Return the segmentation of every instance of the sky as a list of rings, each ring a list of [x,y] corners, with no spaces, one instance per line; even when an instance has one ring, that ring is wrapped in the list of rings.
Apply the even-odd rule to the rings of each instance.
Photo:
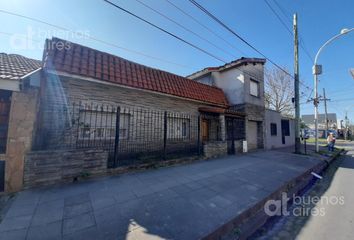
[[[35,59],[41,59],[44,40],[53,36],[59,37],[128,59],[145,65],[161,69],[184,76],[209,66],[218,66],[241,57],[263,57],[216,23],[187,0],[112,0],[116,4],[124,8],[211,53],[223,61],[213,58],[125,13],[109,5],[102,0],[63,0],[59,1],[41,0],[0,0],[0,52],[20,54]],[[207,9],[271,60],[293,73],[293,37],[279,20],[266,3],[272,6],[287,27],[292,30],[292,18],[294,13],[298,13],[298,25],[301,44],[310,56],[306,54],[303,48],[299,48],[300,77],[302,84],[301,114],[313,114],[313,104],[305,102],[313,93],[312,59],[322,44],[345,28],[354,28],[354,0],[248,0],[197,0],[197,2]],[[319,76],[319,91],[322,96],[322,88],[326,89],[327,98],[332,99],[328,104],[328,112],[336,112],[339,119],[343,119],[347,110],[350,121],[354,122],[354,80],[349,73],[349,69],[354,67],[354,30],[336,40],[325,48],[321,54],[318,62],[323,65],[323,74]],[[38,19],[51,25],[40,23],[5,13],[5,11]],[[208,28],[203,27],[171,5],[168,1],[174,4]],[[142,2],[173,20],[180,25],[170,21],[138,2]],[[323,102],[320,103],[320,113],[324,112]],[[267,61],[266,68],[274,68],[271,63]],[[214,31],[218,37],[208,30]]]

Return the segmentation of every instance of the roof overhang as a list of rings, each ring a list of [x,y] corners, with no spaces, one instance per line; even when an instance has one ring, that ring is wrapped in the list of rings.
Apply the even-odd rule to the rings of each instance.
[[[20,91],[21,87],[21,80],[19,79],[0,79],[0,89],[3,90],[16,91]]]
[[[230,109],[207,107],[202,107],[198,108],[199,112],[205,113],[220,114],[225,114],[225,116],[236,117],[245,117],[246,115],[245,113],[237,111]]]
[[[0,79],[0,89],[4,90],[15,91],[21,91],[23,87],[24,82],[26,81],[26,85],[32,86],[33,85],[32,82],[36,80],[32,78],[42,69],[40,68],[37,69],[25,75],[20,78],[16,79]],[[26,80],[28,79],[29,81]]]

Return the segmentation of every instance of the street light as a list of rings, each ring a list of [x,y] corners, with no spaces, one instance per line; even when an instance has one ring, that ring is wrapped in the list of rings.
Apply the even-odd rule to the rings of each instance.
[[[314,97],[315,117],[315,142],[316,152],[319,152],[318,137],[318,106],[319,102],[318,95],[318,77],[322,72],[322,65],[318,65],[317,62],[319,55],[325,46],[332,42],[336,39],[343,35],[348,33],[354,30],[354,28],[350,28],[352,29],[342,29],[340,33],[336,35],[331,38],[321,46],[317,53],[315,57],[314,64],[312,69],[314,77]]]

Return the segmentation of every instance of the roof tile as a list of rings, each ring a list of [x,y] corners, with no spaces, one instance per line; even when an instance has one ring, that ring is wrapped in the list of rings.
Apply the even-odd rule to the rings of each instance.
[[[24,56],[13,54],[0,53],[0,79],[5,79],[16,80],[28,74],[41,67],[41,63],[40,61],[24,57]]]
[[[225,95],[221,89],[200,83],[194,81],[168,72],[152,68],[136,63],[127,60],[116,56],[63,40],[57,38],[53,38],[47,41],[47,46],[56,46],[59,41],[64,42],[65,46],[70,46],[60,50],[54,47],[47,47],[44,54],[43,65],[45,69],[52,70],[63,71],[67,73],[87,77],[92,77],[99,80],[113,82],[118,84],[140,89],[144,89],[195,100],[205,102],[209,104],[227,107],[228,104]]]

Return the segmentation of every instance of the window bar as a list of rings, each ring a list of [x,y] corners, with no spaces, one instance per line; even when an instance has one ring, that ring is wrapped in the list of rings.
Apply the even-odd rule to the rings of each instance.
[[[166,160],[166,154],[167,138],[167,111],[165,111],[164,114],[164,138],[163,153],[163,159]]]
[[[120,107],[118,106],[116,110],[116,124],[115,122],[116,128],[115,135],[114,152],[114,167],[117,167],[118,165],[118,156],[119,140],[119,135],[120,129],[119,131],[120,121]]]
[[[79,142],[80,126],[80,115],[81,103],[80,101],[77,107],[77,126],[76,141],[76,148],[80,147],[79,146]]]
[[[108,119],[110,115],[109,112],[109,108],[107,104],[105,107],[105,113],[104,111],[105,119],[105,124],[104,141],[104,147],[109,149],[109,139],[106,134],[111,132],[111,126],[108,125]]]
[[[102,103],[100,106],[100,121],[99,121],[100,123],[101,135],[99,139],[99,144],[97,144],[101,147],[105,146],[104,145],[103,142],[104,144],[104,134],[106,129],[104,125],[103,127],[103,114],[104,106]]]
[[[83,111],[84,116],[83,119],[83,124],[81,129],[80,132],[82,136],[81,139],[82,143],[82,147],[86,147],[86,143],[85,138],[86,138],[85,134],[87,123],[86,124],[87,120],[86,115],[88,107],[87,103],[85,103]]]

